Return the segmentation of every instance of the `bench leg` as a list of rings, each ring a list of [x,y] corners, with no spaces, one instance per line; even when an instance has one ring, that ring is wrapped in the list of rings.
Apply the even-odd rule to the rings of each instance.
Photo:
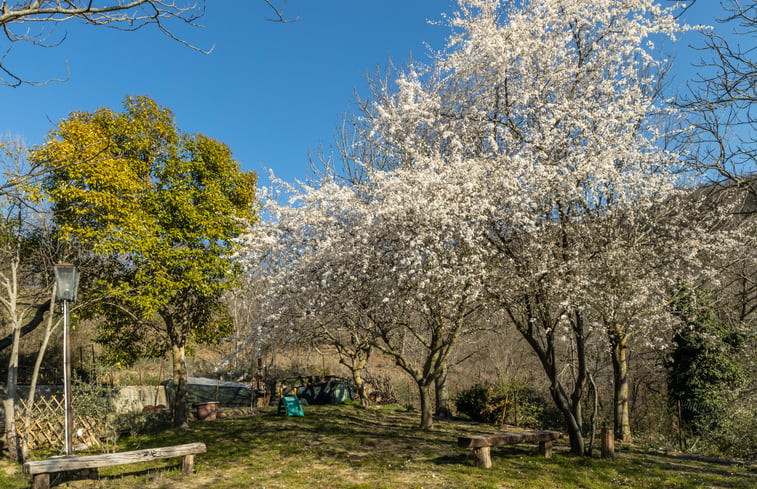
[[[547,458],[551,458],[552,456],[552,441],[541,441],[543,442],[539,442],[539,453],[545,457]]]
[[[193,474],[194,470],[193,468],[194,464],[194,454],[183,455],[182,466],[182,471],[183,475],[188,476]]]
[[[476,461],[476,466],[484,468],[492,468],[491,454],[490,456],[491,447],[481,447],[479,448],[474,448],[473,451]]]
[[[49,489],[50,485],[50,473],[43,473],[41,474],[35,474],[33,477],[33,484],[32,489]]]

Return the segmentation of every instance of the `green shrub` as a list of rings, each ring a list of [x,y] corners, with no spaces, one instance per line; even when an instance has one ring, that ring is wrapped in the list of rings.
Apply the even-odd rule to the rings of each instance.
[[[489,395],[488,388],[480,384],[476,384],[471,387],[460,392],[455,399],[455,405],[458,412],[466,415],[475,421],[485,422],[489,420],[485,418],[484,412],[489,401]]]
[[[757,396],[754,391],[748,392],[742,391],[734,392],[732,401],[727,407],[717,430],[710,433],[707,442],[714,447],[713,453],[750,460],[757,460],[757,436],[753,436],[757,429],[757,411],[755,407],[757,400]]]
[[[96,376],[88,378],[75,374],[71,377],[71,391],[72,405],[76,415],[96,422],[91,423],[96,430],[95,435],[101,439],[113,440],[118,436],[113,419],[114,407],[113,402],[114,392],[113,388],[102,384],[98,381]]]
[[[485,422],[500,425],[508,424],[527,427],[538,427],[542,425],[542,416],[545,411],[545,403],[541,397],[531,389],[522,381],[502,376],[495,385],[486,386],[481,384],[477,384],[459,393],[455,400],[457,411],[466,415],[475,421]]]

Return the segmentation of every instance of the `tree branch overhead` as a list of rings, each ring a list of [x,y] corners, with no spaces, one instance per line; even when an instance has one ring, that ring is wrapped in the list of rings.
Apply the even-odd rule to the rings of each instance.
[[[169,38],[203,54],[209,54],[215,48],[203,49],[176,33],[176,25],[204,27],[196,22],[206,14],[206,0],[110,0],[95,2],[88,0],[24,0],[12,2],[2,1],[0,5],[0,29],[8,44],[0,58],[0,86],[40,85],[53,81],[66,81],[59,78],[52,78],[42,81],[35,81],[28,79],[8,64],[8,56],[14,44],[21,43],[41,47],[56,47],[66,40],[66,32],[56,32],[57,25],[76,20],[92,26],[103,26],[119,30],[132,31],[153,25]],[[273,14],[272,22],[291,22],[295,20],[284,17],[285,2],[279,5],[272,0],[263,0]]]

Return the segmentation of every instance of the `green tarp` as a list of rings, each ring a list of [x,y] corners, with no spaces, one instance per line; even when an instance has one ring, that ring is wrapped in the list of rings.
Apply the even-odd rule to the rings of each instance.
[[[341,404],[345,401],[354,399],[354,387],[349,383],[342,380],[330,380],[325,382],[302,385],[294,387],[285,387],[283,390],[283,395],[295,395],[299,398],[301,402],[307,405],[322,405],[329,404],[336,405]]]

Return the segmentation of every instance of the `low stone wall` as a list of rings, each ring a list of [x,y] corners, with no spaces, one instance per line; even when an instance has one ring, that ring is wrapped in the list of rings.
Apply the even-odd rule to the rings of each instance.
[[[165,388],[162,384],[158,386],[129,386],[121,387],[114,398],[113,403],[117,413],[141,412],[145,406],[152,405],[168,405]]]

